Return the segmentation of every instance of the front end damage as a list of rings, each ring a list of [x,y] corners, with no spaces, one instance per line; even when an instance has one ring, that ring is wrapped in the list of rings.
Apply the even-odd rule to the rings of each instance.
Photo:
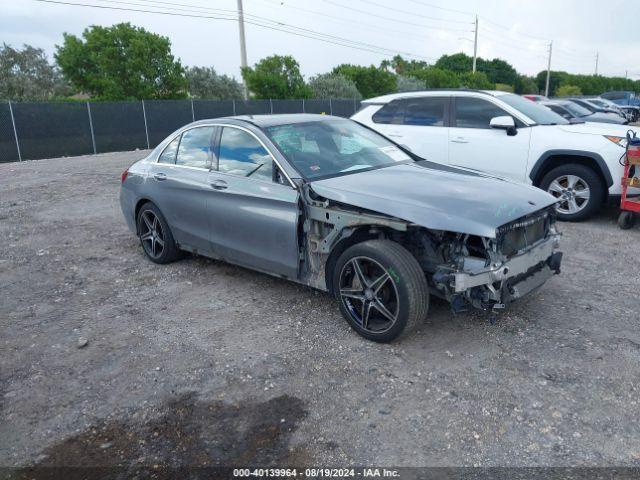
[[[306,188],[303,197],[304,222],[301,226],[301,282],[317,288],[332,291],[331,278],[332,265],[343,246],[369,239],[388,239],[398,242],[413,254],[424,271],[432,294],[447,300],[456,313],[472,307],[484,310],[498,309],[538,289],[552,276],[559,273],[562,255],[558,248],[560,234],[556,231],[553,207],[546,208],[497,228],[493,238],[426,228],[407,221],[322,198]]]
[[[449,249],[449,261],[445,264],[439,265],[432,277],[433,285],[451,304],[454,310],[464,310],[467,304],[482,309],[498,309],[538,289],[552,276],[560,273],[562,254],[558,250],[560,234],[556,231],[554,212],[552,208],[533,214],[498,228],[495,238],[486,238],[463,236],[456,239]]]

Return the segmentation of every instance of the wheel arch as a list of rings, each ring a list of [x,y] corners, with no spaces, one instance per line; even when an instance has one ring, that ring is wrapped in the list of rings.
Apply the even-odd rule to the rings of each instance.
[[[134,211],[134,221],[136,228],[136,234],[138,234],[138,215],[143,205],[147,203],[151,203],[155,205],[155,203],[151,200],[150,199],[145,197],[138,200],[135,206]]]
[[[388,229],[375,224],[359,225],[351,234],[344,236],[334,245],[329,254],[325,263],[324,274],[327,291],[332,295],[334,294],[333,275],[336,264],[342,253],[352,246],[370,240],[390,237],[390,233],[385,231]],[[372,232],[372,228],[376,228],[376,232]]]
[[[605,194],[614,183],[609,169],[602,156],[594,152],[575,150],[566,150],[550,150],[541,155],[534,165],[529,175],[533,185],[539,186],[544,176],[552,169],[563,164],[574,163],[584,165],[592,169],[600,178],[605,186]]]

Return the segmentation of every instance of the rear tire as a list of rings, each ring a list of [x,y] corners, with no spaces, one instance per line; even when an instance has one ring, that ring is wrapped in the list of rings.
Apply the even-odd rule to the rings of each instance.
[[[144,251],[148,258],[153,262],[159,264],[166,264],[174,261],[179,258],[179,251],[176,245],[169,226],[161,212],[154,204],[149,202],[143,205],[139,211],[137,221],[137,228],[140,241]]]
[[[338,258],[333,274],[333,283],[341,312],[352,328],[363,337],[378,342],[390,342],[402,335],[408,335],[427,316],[429,301],[429,293],[426,278],[416,259],[400,244],[387,240],[370,240],[351,246]]]
[[[592,168],[579,164],[565,164],[557,167],[548,172],[543,178],[539,187],[560,200],[555,209],[559,220],[568,221],[581,221],[590,217],[598,211],[602,205],[605,193],[605,187],[597,174]]]

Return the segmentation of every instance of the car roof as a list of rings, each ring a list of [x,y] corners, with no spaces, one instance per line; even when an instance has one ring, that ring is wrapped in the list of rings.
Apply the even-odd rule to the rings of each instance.
[[[464,92],[473,93],[477,93],[499,97],[499,96],[509,94],[509,92],[494,90],[456,89],[451,88],[447,89],[432,89],[416,91],[402,92],[384,95],[367,99],[362,101],[362,104],[385,104],[398,99],[411,98],[416,98],[428,96],[435,96],[445,94],[454,94]]]
[[[217,123],[227,123],[230,125],[238,125],[244,123],[249,123],[261,128],[273,126],[300,123],[304,123],[316,121],[329,121],[344,120],[344,118],[335,116],[320,114],[261,114],[259,115],[241,115],[217,118],[206,119],[197,121],[190,124],[193,126],[209,124],[214,121]]]

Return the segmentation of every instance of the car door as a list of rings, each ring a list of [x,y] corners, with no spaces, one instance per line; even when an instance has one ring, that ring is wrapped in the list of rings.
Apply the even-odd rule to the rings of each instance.
[[[448,159],[449,113],[449,106],[450,96],[427,96],[395,100],[385,105],[372,116],[373,127],[397,143],[407,146],[417,155],[434,162],[446,164]]]
[[[215,254],[231,262],[291,278],[297,278],[299,259],[298,236],[298,192],[277,166],[273,156],[255,134],[244,128],[233,126],[224,126],[219,134],[217,163],[209,174],[208,183],[213,194],[208,198],[207,207],[211,224],[209,240]]]
[[[496,176],[513,179],[519,181],[526,181],[526,172],[529,150],[531,129],[514,117],[516,125],[515,135],[511,134],[505,130],[490,128],[490,122],[492,118],[502,116],[513,116],[491,100],[473,96],[456,96],[453,100],[453,112],[449,134],[449,161],[451,165],[466,167],[486,172]]]
[[[166,218],[176,242],[184,248],[197,251],[209,251],[209,228],[207,214],[206,201],[211,189],[208,180],[209,171],[213,158],[213,143],[217,128],[212,126],[204,126],[190,129],[177,136],[165,149],[150,169],[150,181],[152,188],[152,198]]]

